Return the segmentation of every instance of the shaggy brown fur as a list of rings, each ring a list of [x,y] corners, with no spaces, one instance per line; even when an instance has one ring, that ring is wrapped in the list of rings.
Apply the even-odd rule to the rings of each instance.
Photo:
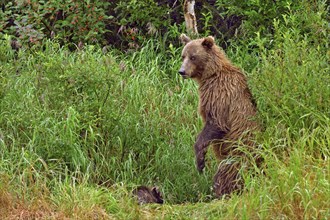
[[[137,199],[139,204],[156,203],[163,204],[163,199],[161,194],[157,187],[153,187],[151,188],[144,186],[140,186],[133,190],[133,195],[136,196]]]
[[[192,78],[199,84],[199,112],[203,120],[205,126],[197,138],[195,145],[195,150],[197,169],[201,172],[205,165],[205,154],[209,145],[213,143],[213,148],[216,155],[219,160],[227,159],[234,154],[235,146],[233,142],[240,140],[249,147],[253,145],[250,137],[253,131],[257,129],[257,125],[255,121],[251,120],[256,114],[256,107],[249,89],[246,78],[239,68],[235,67],[229,60],[224,53],[214,42],[214,38],[210,36],[205,38],[194,40],[190,40],[186,35],[182,35],[181,40],[185,45],[182,54],[182,58],[183,62],[179,72],[184,78]],[[228,194],[234,190],[239,189],[239,175],[238,171],[240,167],[236,164],[231,166],[227,164],[220,163],[218,171],[214,178],[214,189],[217,196]]]

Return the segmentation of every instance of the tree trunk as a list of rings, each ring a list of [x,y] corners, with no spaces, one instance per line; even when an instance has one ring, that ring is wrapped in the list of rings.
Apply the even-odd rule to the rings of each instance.
[[[194,10],[195,2],[195,0],[185,0],[184,3],[184,16],[186,25],[187,33],[193,35],[198,35],[197,24],[196,18]]]

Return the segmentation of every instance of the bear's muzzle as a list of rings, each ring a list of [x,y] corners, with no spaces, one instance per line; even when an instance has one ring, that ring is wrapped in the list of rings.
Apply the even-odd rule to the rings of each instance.
[[[187,73],[185,72],[184,68],[181,67],[179,71],[179,73],[184,79],[189,78],[189,76],[185,74]]]

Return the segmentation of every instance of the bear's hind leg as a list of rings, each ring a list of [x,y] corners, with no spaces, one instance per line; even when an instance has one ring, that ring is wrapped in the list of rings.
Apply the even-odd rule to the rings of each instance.
[[[214,182],[213,189],[217,197],[221,197],[224,195],[230,194],[234,191],[241,191],[243,187],[243,181],[239,172],[239,171],[241,167],[241,162],[237,160],[236,162],[234,158],[229,158],[220,162],[218,170],[214,177]]]

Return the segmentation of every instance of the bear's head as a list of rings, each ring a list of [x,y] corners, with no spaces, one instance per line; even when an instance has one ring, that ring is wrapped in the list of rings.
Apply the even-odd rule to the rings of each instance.
[[[214,63],[214,50],[216,46],[214,42],[214,38],[211,36],[204,38],[192,40],[183,33],[180,37],[181,41],[185,46],[182,52],[182,64],[179,73],[183,78],[192,78],[198,80],[209,77],[210,75],[215,73],[209,68],[213,69]]]

